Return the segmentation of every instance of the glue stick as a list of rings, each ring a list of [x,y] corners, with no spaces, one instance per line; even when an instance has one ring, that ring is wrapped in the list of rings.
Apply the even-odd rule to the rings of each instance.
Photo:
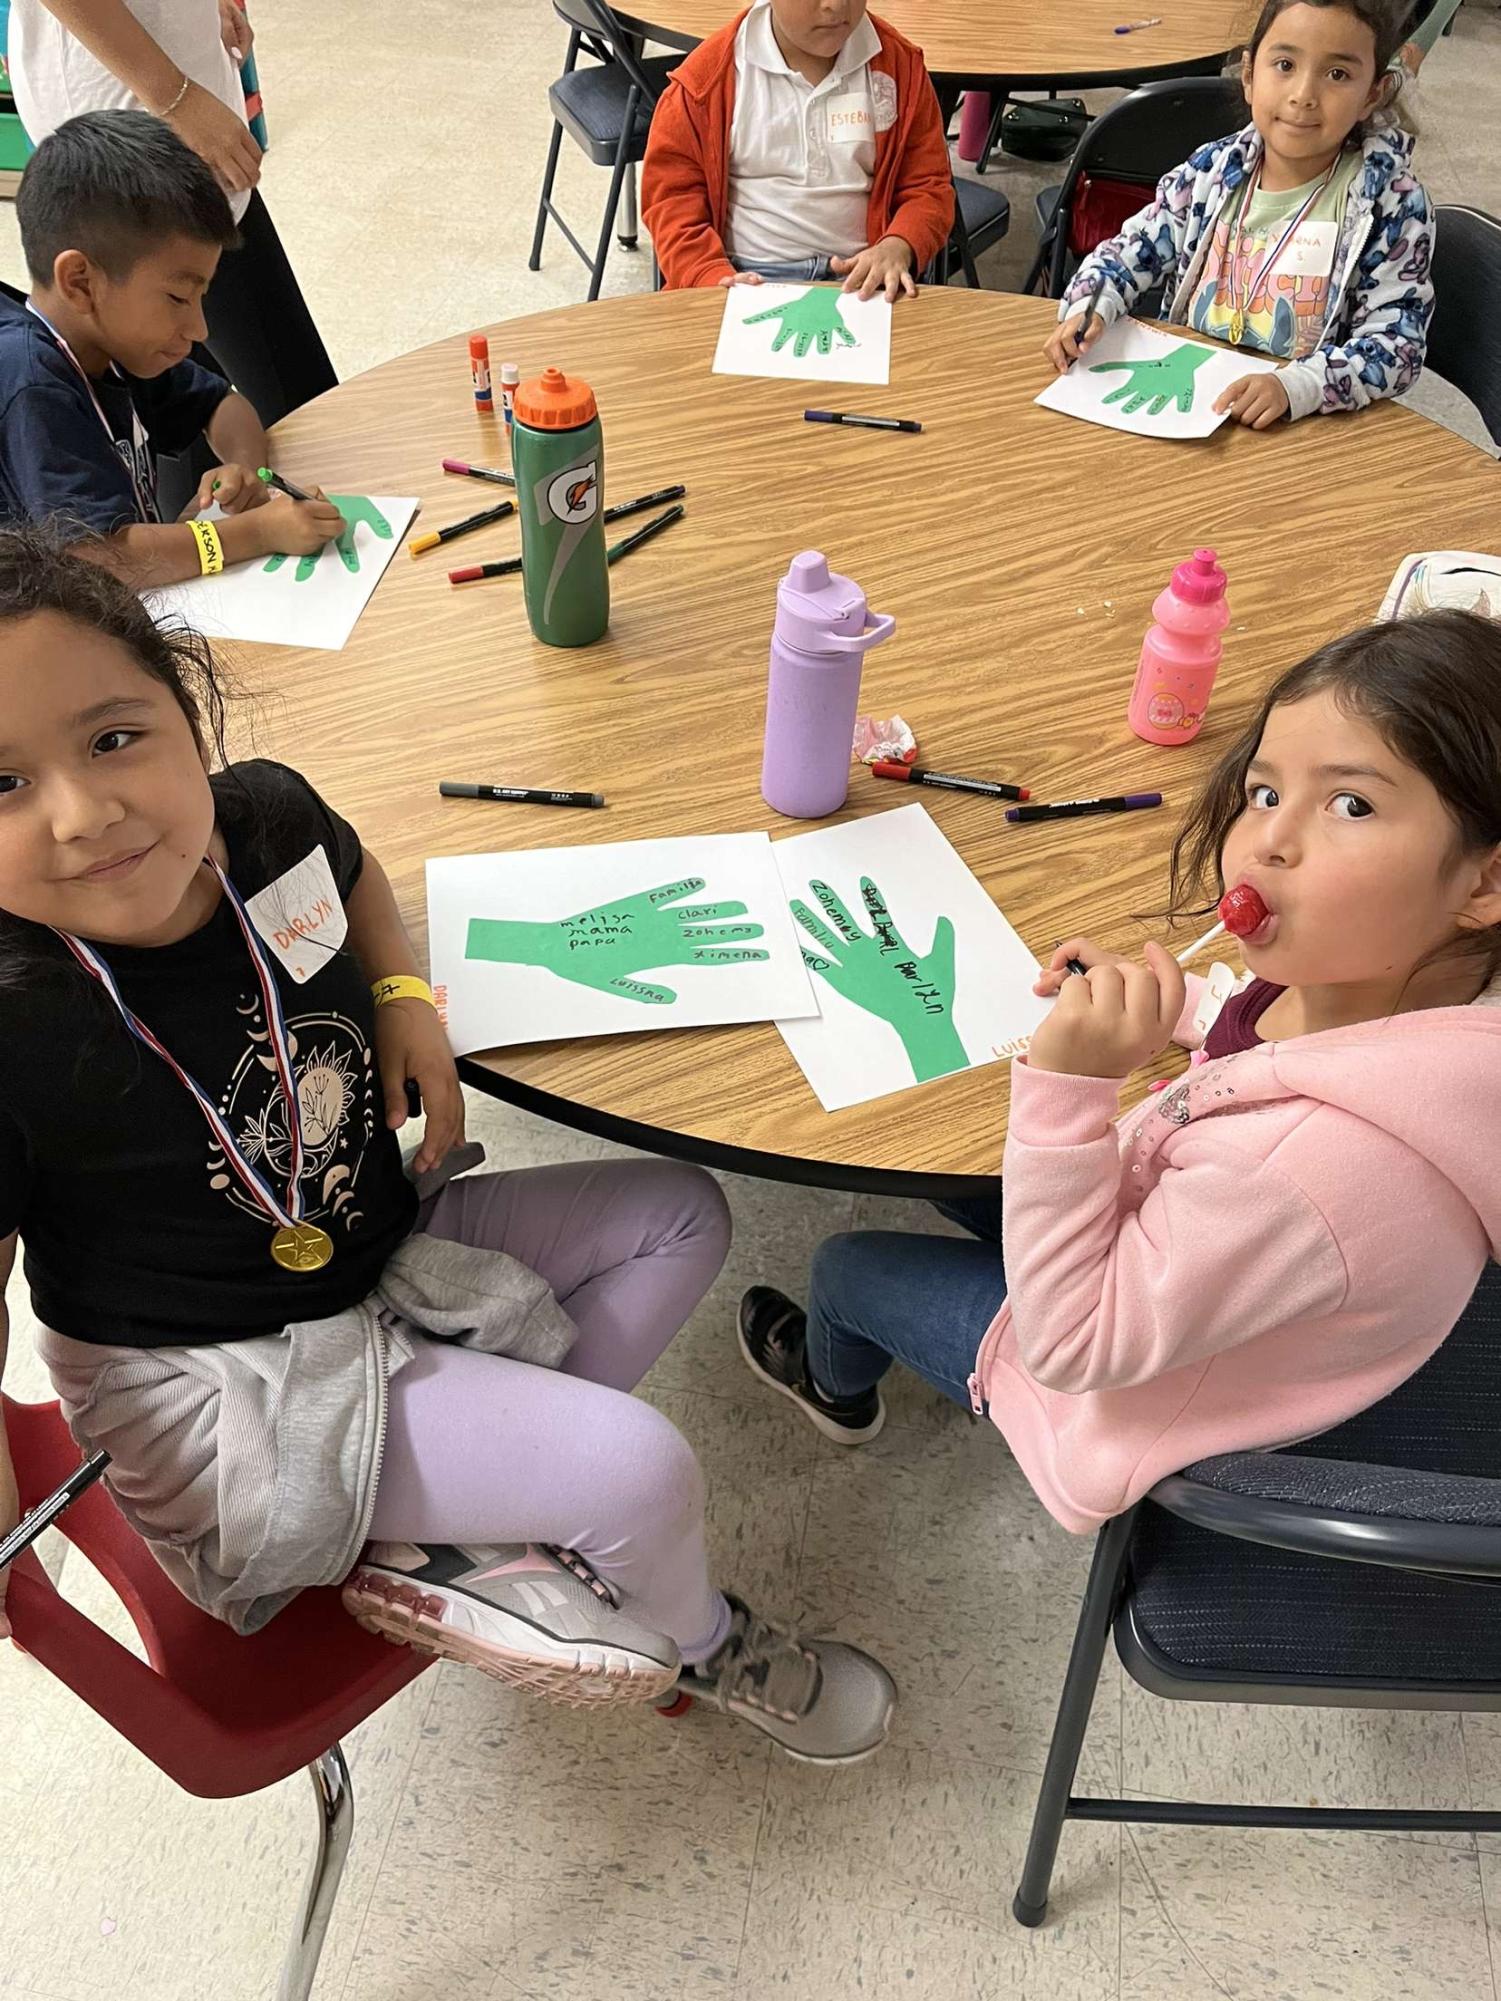
[[[494,415],[494,406],[490,372],[488,342],[486,336],[477,334],[470,337],[469,350],[474,397],[477,411],[486,415]]]

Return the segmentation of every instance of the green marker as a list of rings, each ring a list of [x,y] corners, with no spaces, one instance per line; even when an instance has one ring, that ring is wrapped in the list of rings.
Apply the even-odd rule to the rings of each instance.
[[[294,500],[304,502],[311,500],[313,496],[299,488],[268,467],[260,467],[256,476],[263,482],[273,487]]]
[[[532,633],[545,644],[561,647],[586,646],[602,637],[609,624],[609,577],[602,521],[603,445],[595,398],[588,384],[551,367],[516,390],[511,438],[521,532],[524,594]]]

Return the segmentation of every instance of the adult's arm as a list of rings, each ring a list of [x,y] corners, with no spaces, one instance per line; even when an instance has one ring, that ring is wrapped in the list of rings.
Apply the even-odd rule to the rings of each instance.
[[[164,118],[180,138],[204,159],[229,194],[241,193],[259,180],[261,151],[246,124],[208,89],[185,75],[135,17],[124,0],[40,0],[57,21],[153,113]],[[201,4],[201,0],[183,0],[183,4]]]

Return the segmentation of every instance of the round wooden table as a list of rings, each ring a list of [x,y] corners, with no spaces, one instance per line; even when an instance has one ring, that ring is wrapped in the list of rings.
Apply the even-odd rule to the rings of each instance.
[[[884,0],[874,10],[901,34],[922,49],[930,75],[954,79],[1000,78],[1015,89],[1068,84],[1079,88],[1181,74],[1227,55],[1242,44],[1250,22],[1244,0]],[[656,44],[688,49],[724,26],[738,11],[723,0],[631,0],[617,11],[625,23]],[[1117,36],[1116,26],[1161,14],[1160,24]]]
[[[427,856],[737,830],[803,831],[766,808],[757,789],[775,583],[796,550],[816,545],[898,621],[895,639],[866,656],[862,710],[908,717],[928,766],[1028,783],[1043,800],[1161,788],[1165,809],[1013,828],[994,801],[929,790],[921,801],[1039,958],[1074,930],[1135,951],[1165,899],[1167,852],[1182,809],[1269,677],[1321,642],[1371,617],[1400,558],[1424,547],[1485,547],[1493,538],[1501,478],[1493,460],[1390,402],[1360,414],[1176,444],[1117,433],[1034,407],[1048,373],[1040,349],[1055,310],[1043,300],[929,289],[895,309],[889,389],[838,389],[710,373],[723,299],[717,290],[628,297],[513,321],[488,331],[494,365],[515,358],[525,378],[554,362],[592,382],[602,411],[611,501],[685,481],[687,518],[614,568],[611,633],[591,649],[560,652],[532,641],[515,577],[451,589],[446,568],[516,552],[514,519],[415,560],[399,551],[345,651],[246,650],[239,665],[254,695],[253,745],[304,770],[382,858],[421,949]],[[972,1192],[1001,1165],[1009,1071],[999,1063],[826,1115],[770,1024],[525,1045],[464,1063],[466,1081],[567,1124],[653,1149],[766,1176],[896,1193]],[[358,492],[420,495],[429,528],[478,510],[496,490],[440,471],[445,454],[504,464],[500,422],[475,416],[463,336],[409,354],[333,390],[277,427],[277,464],[293,479]],[[1131,735],[1124,714],[1150,605],[1176,564],[1203,542],[1217,547],[1230,579],[1231,622],[1209,723],[1195,746],[1160,751]],[[440,777],[604,790],[602,813],[439,800]],[[805,424],[800,414],[812,402],[921,419],[921,437]],[[854,770],[846,817],[908,804],[913,795]]]

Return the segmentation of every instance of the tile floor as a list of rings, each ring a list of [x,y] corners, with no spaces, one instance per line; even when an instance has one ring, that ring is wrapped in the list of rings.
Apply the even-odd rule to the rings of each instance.
[[[853,1221],[933,1228],[920,1207],[732,1180],[738,1237],[726,1275],[646,1387],[698,1447],[713,1479],[712,1538],[724,1571],[768,1605],[837,1627],[890,1661],[905,1691],[897,1734],[877,1761],[841,1777],[795,1767],[723,1720],[697,1713],[674,1725],[634,1711],[588,1721],[443,1667],[414,1684],[353,1738],[356,1839],[316,1991],[318,2001],[685,2001],[869,1995],[1022,2001],[1499,2001],[1491,1935],[1501,1923],[1501,1840],[1075,1827],[1066,1832],[1052,1923],[1036,1934],[1015,1928],[1007,1911],[1088,1553],[1046,1519],[994,1437],[908,1380],[895,1389],[891,1426],[874,1448],[849,1455],[800,1430],[746,1378],[731,1345],[733,1300],[755,1278],[800,1287],[813,1244]],[[255,0],[274,145],[264,187],[343,374],[455,329],[582,297],[581,270],[557,247],[535,276],[524,264],[546,135],[543,89],[561,60],[565,34],[541,0],[425,0],[421,9]],[[266,2001],[301,1881],[312,1820],[303,1780],[227,1805],[185,1798],[26,1658],[0,1649],[0,1996],[19,2001]],[[1110,1664],[1086,1750],[1086,1779],[1152,1796],[1501,1805],[1501,1718],[1164,1706],[1128,1684]],[[1472,0],[1425,73],[1420,164],[1434,194],[1501,211],[1496,122],[1501,109],[1501,22],[1490,0]],[[494,1158],[521,1163],[605,1152],[603,1145],[479,1101],[473,1117]],[[1001,161],[1016,228],[986,267],[991,284],[1015,283],[1026,260],[1036,171]],[[69,1557],[60,1572],[66,1593],[124,1639],[124,1618],[88,1565]],[[46,1394],[17,1295],[8,1389]],[[565,154],[564,199],[596,216],[603,177]],[[615,255],[608,290],[644,285],[646,261]],[[12,213],[0,208],[0,273],[19,273]]]

